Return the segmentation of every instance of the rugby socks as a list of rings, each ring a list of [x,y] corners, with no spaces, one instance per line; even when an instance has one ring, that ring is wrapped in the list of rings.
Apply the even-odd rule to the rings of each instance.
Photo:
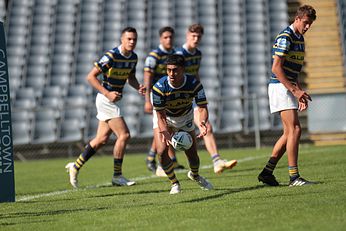
[[[175,157],[170,157],[173,163],[173,166],[176,167],[178,166],[177,158],[174,156]]]
[[[150,150],[147,156],[147,160],[151,162],[153,162],[155,160],[156,152],[151,149]]]
[[[219,154],[217,153],[213,155],[212,154],[212,158],[213,164],[214,164],[220,160],[221,160]]]
[[[74,163],[74,167],[78,172],[80,169],[96,152],[90,145],[90,143],[88,143],[85,148],[84,152],[80,154],[80,155]]]
[[[271,157],[262,171],[261,174],[266,175],[272,175],[275,168],[277,164],[277,158],[273,157]]]
[[[178,181],[174,172],[174,166],[173,162],[168,163],[170,164],[163,166],[162,164],[162,168],[168,177],[171,183],[172,184],[179,183],[179,181]]]
[[[118,176],[122,175],[122,167],[123,159],[118,159],[114,158],[114,172],[113,176]]]
[[[289,166],[288,169],[289,173],[290,181],[291,182],[298,178],[300,176],[299,174],[298,167],[296,166]]]
[[[199,176],[199,168],[200,162],[198,156],[197,158],[193,160],[194,159],[189,159],[189,166],[191,170],[193,177],[195,178]]]

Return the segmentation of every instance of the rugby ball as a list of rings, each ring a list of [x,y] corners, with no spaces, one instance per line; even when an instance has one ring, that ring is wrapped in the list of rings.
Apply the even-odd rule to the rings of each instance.
[[[180,151],[186,150],[190,149],[193,143],[193,140],[190,134],[184,131],[179,131],[174,134],[171,139],[171,143],[174,149]]]

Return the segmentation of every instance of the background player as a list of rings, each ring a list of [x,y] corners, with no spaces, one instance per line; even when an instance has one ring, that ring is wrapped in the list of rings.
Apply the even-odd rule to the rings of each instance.
[[[186,37],[186,42],[181,47],[177,49],[176,53],[184,56],[185,60],[185,72],[190,75],[192,75],[199,81],[201,81],[199,74],[199,70],[202,58],[202,54],[198,47],[204,33],[204,29],[202,25],[198,24],[194,24],[188,27]],[[217,146],[213,132],[210,122],[206,123],[208,133],[203,137],[206,148],[210,155],[212,159],[215,173],[219,174],[225,169],[231,169],[237,164],[237,160],[226,161],[221,158],[218,151]],[[194,110],[195,115],[194,120],[195,124],[199,124],[199,110]],[[212,78],[215,76],[206,76]]]
[[[69,173],[71,185],[76,188],[78,187],[77,175],[84,164],[95,154],[98,149],[106,143],[112,132],[117,136],[113,152],[114,160],[114,172],[112,180],[112,185],[125,186],[129,186],[136,183],[127,179],[122,175],[122,163],[127,142],[130,137],[129,130],[122,116],[117,103],[122,97],[122,92],[126,81],[141,94],[144,95],[145,87],[139,84],[135,76],[136,66],[138,58],[134,51],[137,40],[137,33],[135,28],[127,27],[123,29],[121,37],[121,45],[112,49],[105,53],[99,61],[95,63],[93,69],[88,73],[87,77],[88,83],[99,92],[96,97],[97,117],[99,121],[96,137],[87,144],[85,150],[77,159],[74,163],[69,163],[65,166]],[[103,73],[102,85],[97,77]]]
[[[313,7],[305,5],[298,8],[293,24],[284,29],[276,38],[272,50],[272,74],[268,88],[269,100],[271,113],[279,112],[283,126],[283,134],[275,144],[270,158],[262,172],[258,175],[258,180],[266,184],[273,186],[279,185],[273,173],[277,163],[287,150],[289,175],[290,179],[289,186],[299,186],[313,183],[300,177],[298,169],[298,155],[299,141],[301,133],[301,128],[298,116],[297,110],[301,111],[306,110],[308,106],[308,100],[312,99],[306,92],[301,89],[298,80],[298,76],[302,68],[304,60],[304,54],[305,48],[303,35],[311,26],[316,17],[316,12]]]
[[[206,125],[208,118],[207,102],[202,85],[196,78],[184,74],[184,56],[174,54],[168,57],[166,62],[167,64],[167,74],[169,75],[162,78],[153,86],[153,105],[157,116],[154,122],[154,137],[156,144],[159,160],[162,167],[172,184],[170,194],[175,194],[180,192],[180,184],[174,172],[174,168],[173,163],[168,154],[168,149],[173,147],[169,144],[171,139],[173,132],[180,130],[189,132],[193,139],[193,144],[191,148],[185,152],[188,159],[190,170],[188,173],[188,177],[199,184],[203,189],[208,190],[213,187],[206,179],[199,175],[199,168],[200,162],[197,152],[195,131],[194,133],[193,112],[192,103],[194,99],[198,107],[200,117],[198,127],[200,131],[199,137],[206,135],[207,131]]]

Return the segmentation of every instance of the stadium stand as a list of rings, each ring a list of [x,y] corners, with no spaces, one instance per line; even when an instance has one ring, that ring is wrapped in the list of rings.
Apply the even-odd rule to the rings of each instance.
[[[70,142],[88,140],[94,135],[97,124],[93,100],[96,93],[86,82],[85,77],[95,61],[106,51],[117,45],[122,27],[135,26],[139,34],[136,52],[139,57],[137,69],[137,78],[143,82],[143,64],[146,53],[158,45],[158,28],[169,25],[175,28],[176,34],[175,45],[180,46],[184,43],[187,26],[197,22],[204,25],[205,33],[200,48],[203,54],[200,74],[209,102],[210,119],[217,133],[240,133],[255,130],[255,120],[254,115],[258,114],[260,129],[264,131],[281,128],[278,118],[270,115],[266,93],[266,88],[270,67],[270,48],[275,35],[287,24],[290,5],[305,1],[267,0],[207,0],[203,1],[191,0],[156,0],[150,1],[126,0],[9,0],[7,9],[4,1],[0,1],[0,20],[6,20],[7,46],[11,93],[13,111],[21,111],[35,115],[41,110],[53,110],[55,123],[49,126],[51,131],[40,131],[41,122],[35,116],[31,116],[31,122],[26,125],[15,117],[12,121],[20,121],[14,128],[15,144],[47,142]],[[337,12],[341,15],[342,31],[346,31],[345,21],[346,1],[338,0],[338,5],[334,1],[314,0],[310,3],[317,7],[319,19],[307,35],[307,82],[310,90],[345,91],[345,79],[343,71],[343,52],[341,47],[345,47],[345,35],[340,41]],[[132,89],[126,86],[121,104],[131,132],[132,137],[147,137],[152,135],[151,117],[143,114],[143,99]],[[78,108],[83,119],[78,126],[75,118],[70,119],[71,108]],[[51,134],[51,141],[40,139],[41,134]],[[329,27],[324,36],[320,36],[321,27]],[[23,127],[21,133],[18,127]],[[254,104],[252,98],[256,100]],[[256,112],[254,106],[258,108]]]
[[[339,27],[339,22],[343,23],[338,16],[339,12],[337,6],[336,1],[314,1],[301,1],[301,3],[306,3],[313,4],[318,14],[318,18],[309,32],[306,36],[306,45],[307,49],[306,54],[306,59],[307,63],[305,69],[307,76],[306,80],[309,91],[316,93],[345,92],[345,81],[343,63],[343,55],[342,44]]]

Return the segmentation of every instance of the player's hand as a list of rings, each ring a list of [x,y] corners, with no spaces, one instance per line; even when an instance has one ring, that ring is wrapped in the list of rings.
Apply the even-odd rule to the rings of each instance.
[[[146,87],[144,85],[140,84],[138,89],[138,93],[143,96],[145,95],[146,91]]]
[[[305,99],[305,101],[309,100],[312,101],[311,96],[309,94],[302,90],[298,89],[299,90],[294,91],[293,94],[298,100],[299,102],[303,102]]]
[[[308,101],[304,99],[302,99],[302,100],[298,102],[298,109],[299,111],[303,111],[307,109],[308,107]]]
[[[153,107],[151,103],[152,102],[145,102],[144,107],[144,112],[150,114],[154,113],[153,112]]]
[[[115,91],[110,91],[105,94],[105,95],[111,102],[115,102],[120,100],[122,97],[122,93]]]
[[[201,121],[199,125],[198,125],[200,132],[201,133],[196,136],[197,138],[201,138],[207,134],[208,130],[207,126],[205,121]]]
[[[162,131],[161,133],[160,131],[161,137],[161,142],[166,143],[166,144],[168,147],[171,143],[171,134],[167,131]]]

